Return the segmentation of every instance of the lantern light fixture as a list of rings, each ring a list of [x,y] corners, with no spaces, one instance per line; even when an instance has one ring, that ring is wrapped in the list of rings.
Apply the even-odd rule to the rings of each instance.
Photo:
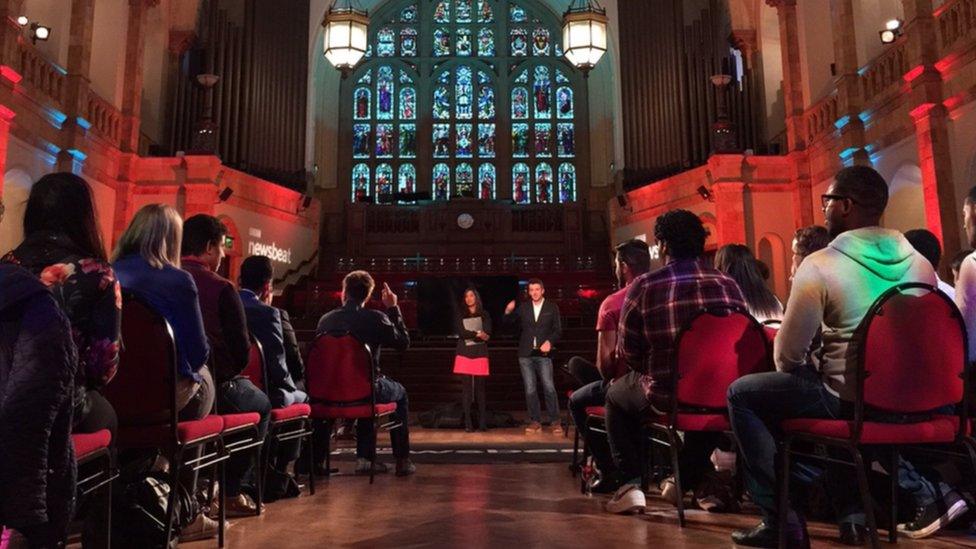
[[[883,44],[890,44],[896,41],[903,33],[903,22],[898,18],[888,20],[885,24],[885,28],[879,32],[880,39]]]
[[[565,57],[586,76],[607,50],[607,32],[608,20],[605,9],[595,0],[572,0],[570,5],[563,17],[563,49]]]
[[[369,17],[367,11],[356,6],[354,0],[335,0],[325,17],[322,24],[325,28],[323,50],[324,56],[334,67],[342,72],[343,79],[347,76],[365,55],[367,50]]]

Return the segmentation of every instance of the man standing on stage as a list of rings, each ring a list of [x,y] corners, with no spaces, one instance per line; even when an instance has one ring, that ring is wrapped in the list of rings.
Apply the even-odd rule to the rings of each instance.
[[[518,321],[520,331],[520,337],[518,353],[520,369],[523,377],[530,423],[526,430],[526,434],[533,434],[542,431],[537,378],[541,378],[547,407],[547,425],[553,424],[553,434],[562,436],[563,430],[559,422],[558,402],[553,379],[553,369],[551,353],[561,334],[561,320],[557,305],[544,299],[545,288],[541,280],[533,278],[528,281],[528,293],[531,301],[520,304],[517,308],[514,300],[509,303],[505,310],[505,320],[510,323]]]

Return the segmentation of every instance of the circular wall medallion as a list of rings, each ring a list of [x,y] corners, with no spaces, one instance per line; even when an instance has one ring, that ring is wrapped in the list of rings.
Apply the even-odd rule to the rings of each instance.
[[[474,222],[474,218],[470,214],[466,213],[461,213],[457,218],[457,225],[462,229],[469,229],[473,226]]]

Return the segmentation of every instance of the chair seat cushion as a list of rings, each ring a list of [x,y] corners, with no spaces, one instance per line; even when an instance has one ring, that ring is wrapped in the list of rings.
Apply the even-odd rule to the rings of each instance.
[[[680,431],[724,432],[731,430],[731,425],[726,415],[722,414],[694,413],[678,413],[676,419],[676,423],[675,428]],[[660,416],[649,419],[650,422],[657,425],[667,425],[669,421],[669,416]]]
[[[872,422],[863,422],[860,442],[866,444],[912,444],[935,443],[950,443],[954,441],[958,430],[959,420],[958,416],[936,416],[929,420],[905,424]],[[805,418],[786,420],[781,425],[786,433],[802,433],[825,437],[844,439],[850,439],[853,421],[842,420],[810,419]]]
[[[310,404],[301,403],[282,408],[276,408],[271,410],[271,422],[275,423],[302,418],[306,418],[311,415],[311,408]]]
[[[92,453],[102,449],[108,448],[111,442],[111,432],[106,429],[91,433],[79,433],[71,435],[73,443],[76,461],[80,460]]]
[[[155,447],[165,447],[170,444],[169,435],[170,429],[169,425],[137,425],[120,427],[119,432],[119,446],[126,448]],[[203,419],[197,420],[180,422],[177,427],[178,442],[185,445],[214,437],[222,432],[224,425],[223,416],[215,415],[209,415]]]
[[[331,406],[311,403],[312,416],[316,418],[342,418],[351,419],[372,417],[373,413],[369,404],[358,406]],[[397,408],[396,403],[376,403],[375,412],[378,416],[395,412]]]
[[[585,408],[586,415],[595,417],[604,418],[606,417],[606,408],[603,406],[590,406]]]
[[[220,415],[224,423],[223,432],[228,433],[241,429],[253,427],[259,423],[261,419],[260,414],[255,412],[248,412],[250,413],[224,414]]]

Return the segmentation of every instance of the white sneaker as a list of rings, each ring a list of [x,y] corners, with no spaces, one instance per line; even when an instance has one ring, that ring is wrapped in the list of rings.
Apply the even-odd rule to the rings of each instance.
[[[618,514],[627,514],[644,511],[646,507],[646,498],[639,486],[632,484],[625,484],[618,489],[611,499],[606,503],[606,510],[611,513]]]
[[[666,501],[677,507],[678,500],[679,496],[674,478],[673,476],[663,480],[660,485],[661,497]]]
[[[195,520],[180,531],[179,542],[187,542],[196,541],[213,538],[218,535],[219,522],[206,516],[206,513],[200,513]]]

